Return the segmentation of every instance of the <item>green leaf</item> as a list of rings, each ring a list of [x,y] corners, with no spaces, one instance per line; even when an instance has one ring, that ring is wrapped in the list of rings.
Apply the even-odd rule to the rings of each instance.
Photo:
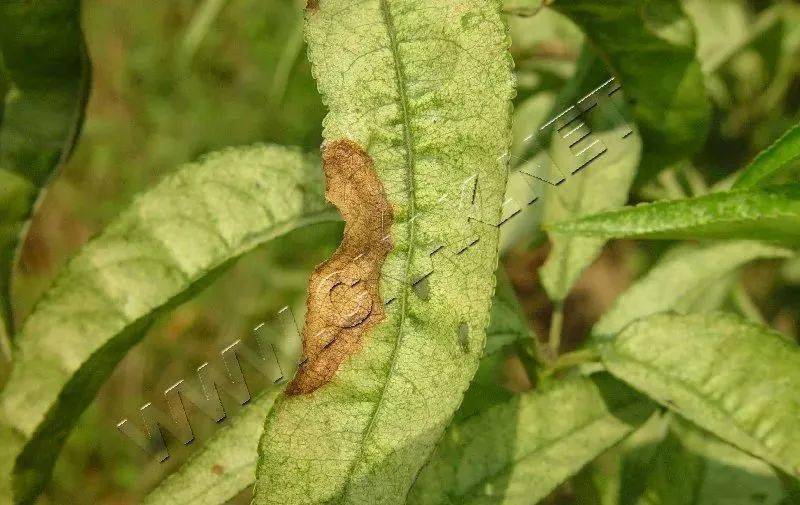
[[[779,21],[775,6],[761,11],[758,16],[754,15],[748,2],[744,0],[681,0],[682,6],[693,23],[697,37],[697,53],[704,72],[708,75],[716,72]]]
[[[234,417],[207,442],[178,470],[169,476],[145,498],[144,505],[169,505],[194,504],[202,495],[202,504],[223,504],[254,483],[258,452],[257,443],[263,430],[264,420],[271,408],[279,390],[273,389],[263,393]],[[498,364],[504,356],[503,350],[513,343],[530,337],[530,331],[518,305],[515,295],[503,272],[498,271],[498,288],[492,303],[491,321],[487,330],[485,354],[474,379],[456,416],[466,417],[487,407],[508,400],[512,395],[508,390],[501,388],[497,382]]]
[[[20,330],[12,373],[0,397],[0,438],[6,442],[0,445],[0,504],[8,501],[12,468],[16,502],[29,502],[47,481],[61,446],[80,415],[121,358],[141,337],[156,314],[182,301],[238,257],[257,246],[304,225],[337,218],[323,200],[317,161],[291,149],[271,146],[222,151],[181,169],[141,196],[102,233],[73,258],[25,322]]]
[[[641,497],[636,501],[637,505],[657,504],[662,505],[691,505],[697,503],[698,491],[701,485],[704,466],[703,458],[685,449],[678,438],[669,432],[655,452],[655,458],[647,463],[650,470],[645,488]]]
[[[747,167],[734,184],[733,189],[749,189],[764,183],[787,169],[796,168],[796,163],[800,158],[800,123],[787,132],[771,146],[758,155],[752,163]]]
[[[585,119],[591,124],[592,138],[602,143],[607,151],[558,186],[548,188],[545,204],[544,223],[553,223],[573,219],[622,206],[626,203],[629,189],[634,179],[641,151],[641,140],[635,132],[625,137],[630,128],[626,124],[618,124],[616,114],[607,108],[598,108],[597,112]],[[541,281],[550,298],[557,302],[563,301],[581,274],[598,256],[605,243],[605,239],[550,235],[552,248],[546,262],[540,270]],[[590,53],[584,53],[577,75],[572,84],[575,94],[582,93],[598,85],[597,75],[604,75],[604,65]],[[551,145],[551,158],[554,166],[571,171],[578,163],[570,141],[555,134]],[[561,98],[561,104],[573,100]],[[600,192],[594,188],[604,188]]]
[[[795,476],[800,475],[800,426],[797,421],[800,398],[800,348],[769,329],[728,314],[714,313],[684,316],[656,315],[633,323],[612,341],[601,347],[603,361],[610,372],[684,417],[728,442]]]
[[[628,99],[633,102],[632,112],[643,141],[642,168],[638,179],[643,180],[670,164],[692,155],[702,146],[709,127],[711,108],[705,92],[704,78],[695,54],[694,31],[678,0],[609,0],[599,3],[593,0],[557,0],[551,7],[570,18],[583,29],[588,39],[619,78]]]
[[[67,0],[59,2],[0,2],[0,53],[0,65],[4,70],[5,83],[0,83],[0,99],[5,100],[0,109],[0,219],[0,342],[13,335],[14,326],[9,290],[16,249],[40,192],[57,167],[66,161],[80,132],[91,81],[91,68],[80,25],[80,0]]]
[[[532,504],[545,497],[557,486],[606,449],[618,442],[653,413],[653,404],[607,375],[590,378],[573,378],[551,383],[545,389],[519,395],[450,427],[431,458],[418,477],[407,501],[411,505],[434,504]]]
[[[758,259],[791,257],[793,251],[753,242],[738,241],[696,245],[684,245],[678,246],[664,254],[652,269],[617,299],[614,305],[600,320],[592,330],[594,336],[610,338],[615,335],[632,321],[658,313],[672,310],[682,313],[693,311],[697,305],[707,294],[707,290],[723,277],[749,262]]]
[[[769,465],[740,451],[709,434],[680,419],[672,419],[671,430],[656,450],[654,458],[648,463],[649,473],[646,486],[635,503],[643,505],[650,504],[691,505],[779,505],[784,495],[781,483]]]
[[[394,218],[391,230],[392,250],[381,267],[380,293],[367,329],[352,329],[358,348],[346,348],[347,337],[326,348],[314,329],[325,309],[309,310],[304,331],[304,349],[310,349],[309,364],[295,376],[296,393],[279,397],[267,420],[260,448],[254,503],[304,504],[323,503],[400,503],[462,400],[483,352],[497,261],[498,223],[506,181],[513,85],[507,35],[498,2],[482,0],[369,0],[355,4],[348,0],[313,1],[307,13],[306,35],[310,57],[323,99],[330,111],[324,122],[326,146],[346,145],[372,164],[391,205]],[[477,178],[478,208],[469,213],[461,203],[461,190],[473,175]],[[410,287],[427,263],[433,265],[424,298]],[[364,205],[362,212],[378,222],[381,210]],[[316,375],[317,364],[327,359],[336,360]],[[473,236],[479,241],[458,255],[459,244],[469,245]],[[348,252],[340,248],[331,263]],[[468,214],[488,224],[467,221]],[[434,254],[431,244],[446,246]],[[314,275],[308,293],[316,291]],[[372,255],[376,246],[365,248]]]
[[[263,392],[255,399],[243,407],[242,411],[233,417],[206,442],[175,472],[171,474],[143,500],[143,505],[193,505],[199,502],[209,505],[214,504],[224,504],[254,483],[254,472],[258,455],[258,440],[263,428],[263,421],[273,405],[274,399],[280,392],[280,388],[272,388]]]
[[[502,268],[497,271],[497,288],[492,302],[490,322],[486,332],[486,345],[477,371],[454,418],[456,422],[512,397],[512,392],[501,385],[504,366],[510,354],[518,347],[522,347],[522,351],[536,351],[533,331],[530,328],[525,315],[514,291]],[[520,356],[521,360],[532,359],[528,356]]]
[[[594,215],[574,221],[558,223],[548,226],[552,232],[592,237],[658,239],[745,239],[762,240],[795,246],[800,245],[800,185],[790,185],[717,193],[687,199],[656,202]]]

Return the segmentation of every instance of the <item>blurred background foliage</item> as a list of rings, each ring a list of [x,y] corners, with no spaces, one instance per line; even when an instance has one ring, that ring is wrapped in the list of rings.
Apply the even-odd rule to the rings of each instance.
[[[324,111],[306,58],[302,35],[302,4],[292,0],[185,0],[155,1],[84,0],[83,21],[94,66],[93,87],[82,137],[75,154],[51,186],[35,218],[23,251],[15,288],[17,308],[24,317],[67,259],[141,191],[180,165],[221,147],[271,142],[318,150]],[[125,416],[138,421],[137,409],[149,400],[164,408],[160,393],[182,377],[192,381],[198,364],[217,358],[219,351],[288,304],[301,324],[307,274],[336,248],[342,225],[330,224],[304,229],[248,255],[196,298],[159,319],[144,340],[122,362],[74,431],[57,465],[55,476],[40,503],[135,503],[193,449],[172,445],[170,462],[159,465],[118,433],[114,425]],[[786,1],[684,0],[683,4],[696,26],[700,54],[715,109],[711,132],[703,150],[688,164],[673,167],[633,193],[633,201],[691,195],[721,183],[800,118],[800,3]],[[541,115],[572,76],[583,42],[580,31],[560,15],[546,9],[531,17],[509,16],[518,83],[515,139],[539,125]],[[566,303],[565,345],[576,347],[592,324],[668,244],[614,242],[585,274]],[[762,263],[746,269],[729,303],[741,312],[754,312],[788,335],[797,337],[800,302],[800,262],[786,264]],[[546,335],[551,307],[535,273],[548,253],[544,237],[531,225],[521,236],[505,237],[504,264],[538,335]],[[509,386],[521,389],[520,376],[518,364],[508,363]],[[202,442],[216,427],[200,422],[197,439]],[[563,490],[551,500],[570,503],[578,498]],[[297,351],[289,341],[281,352],[287,360]]]

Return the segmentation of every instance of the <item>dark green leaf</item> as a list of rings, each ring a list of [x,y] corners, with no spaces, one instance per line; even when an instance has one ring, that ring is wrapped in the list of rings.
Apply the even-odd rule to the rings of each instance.
[[[41,190],[58,166],[68,158],[80,131],[89,92],[91,68],[80,25],[80,0],[30,2],[14,1],[0,1],[0,54],[0,65],[4,70],[5,84],[0,83],[0,98],[4,98],[4,106],[0,108],[0,237],[0,323],[5,327],[0,332],[13,335],[13,320],[9,295],[11,274],[17,246]],[[6,86],[11,90],[7,93],[2,92]]]
[[[633,114],[644,144],[639,180],[643,180],[671,163],[690,156],[702,146],[708,130],[711,108],[706,95],[703,75],[695,54],[694,31],[678,0],[608,0],[601,2],[590,0],[560,0],[554,2],[552,7],[570,18],[583,29],[588,39],[619,78],[627,97],[633,104]]]

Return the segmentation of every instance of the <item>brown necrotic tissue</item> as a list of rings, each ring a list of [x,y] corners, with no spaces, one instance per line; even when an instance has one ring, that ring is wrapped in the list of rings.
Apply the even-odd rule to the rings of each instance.
[[[361,348],[370,331],[385,318],[385,310],[379,291],[381,267],[392,248],[390,231],[393,220],[392,209],[370,156],[356,143],[346,139],[326,143],[322,149],[323,166],[326,179],[326,198],[338,208],[345,221],[343,241],[330,259],[316,267],[309,280],[306,321],[303,330],[303,357],[296,375],[286,388],[286,395],[308,394],[327,383],[334,377],[342,363]]]

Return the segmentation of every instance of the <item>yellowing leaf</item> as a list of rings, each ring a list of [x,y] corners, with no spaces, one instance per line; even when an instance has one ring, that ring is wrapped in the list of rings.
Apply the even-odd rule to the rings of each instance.
[[[0,398],[0,503],[11,503],[12,478],[15,502],[31,501],[47,481],[59,451],[78,418],[119,361],[140,338],[158,311],[174,306],[241,255],[267,241],[305,225],[338,218],[323,201],[317,161],[294,150],[270,146],[225,151],[186,166],[140,197],[70,262],[20,329],[12,372]]]
[[[711,433],[796,477],[800,475],[800,425],[797,421],[800,410],[800,350],[796,344],[769,329],[728,314],[712,313],[685,316],[657,315],[635,322],[608,344],[601,346],[603,361],[611,373]]]
[[[306,33],[310,57],[323,99],[330,111],[324,122],[325,149],[347,141],[357,156],[357,166],[333,161],[324,168],[353,169],[361,178],[374,171],[383,187],[360,197],[369,198],[382,191],[391,205],[391,251],[381,268],[380,298],[365,301],[376,311],[367,315],[371,327],[366,331],[337,330],[330,325],[329,347],[311,330],[324,307],[314,304],[304,330],[304,345],[309,363],[300,367],[298,387],[279,399],[268,417],[261,443],[254,502],[259,504],[368,503],[381,504],[400,503],[461,401],[482,355],[497,262],[498,230],[491,225],[498,222],[506,182],[513,83],[506,30],[498,2],[487,0],[321,0],[308,6]],[[433,265],[423,297],[412,285],[426,264]],[[382,209],[363,203],[360,214],[379,225]],[[344,242],[329,265],[349,253],[350,238],[346,230]],[[372,290],[373,277],[347,280],[353,286],[364,280],[367,292]],[[316,368],[330,355],[343,352],[329,367]],[[360,205],[358,199],[339,205],[345,213]],[[309,295],[316,293],[318,278],[312,277]]]

